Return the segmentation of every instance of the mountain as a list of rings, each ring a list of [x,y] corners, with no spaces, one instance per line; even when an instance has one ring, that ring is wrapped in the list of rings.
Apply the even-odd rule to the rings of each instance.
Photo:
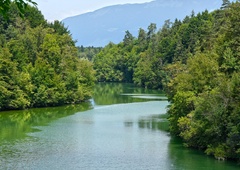
[[[187,15],[191,15],[192,11],[196,13],[201,12],[207,9],[209,11],[220,8],[222,3],[220,0],[211,0],[213,1],[205,0],[198,1],[196,0],[156,0],[151,2],[139,4],[131,4],[117,5],[105,7],[95,11],[67,18],[61,21],[68,27],[72,34],[73,39],[77,40],[76,45],[91,46],[104,46],[110,42],[119,43],[124,37],[126,29],[135,36],[137,36],[139,28],[142,28],[146,30],[150,23],[156,23],[159,29],[164,23],[164,21],[169,19],[173,22],[176,18],[179,19],[183,19]]]

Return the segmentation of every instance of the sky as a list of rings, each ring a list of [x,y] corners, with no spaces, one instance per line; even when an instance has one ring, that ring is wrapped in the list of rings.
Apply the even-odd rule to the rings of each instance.
[[[59,20],[60,21],[65,18],[72,16],[78,15],[84,13],[93,11],[101,8],[107,6],[130,3],[140,3],[149,2],[153,0],[32,0],[38,4],[37,6],[40,11],[41,11],[45,18],[46,19],[51,22],[55,20]]]

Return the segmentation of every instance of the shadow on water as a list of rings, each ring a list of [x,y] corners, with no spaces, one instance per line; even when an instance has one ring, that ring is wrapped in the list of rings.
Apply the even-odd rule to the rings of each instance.
[[[94,104],[99,105],[107,105],[123,103],[143,102],[157,100],[167,100],[163,93],[161,95],[161,91],[157,90],[153,90],[136,87],[132,84],[124,83],[97,83],[95,87],[93,98],[94,100]]]
[[[9,141],[23,138],[27,136],[27,133],[37,131],[39,130],[33,127],[40,126],[45,126],[49,124],[51,122],[60,118],[75,114],[76,112],[88,110],[92,107],[90,102],[85,102],[87,103],[83,103],[76,105],[71,105],[59,107],[45,108],[39,108],[26,110],[18,111],[11,111],[1,112],[0,115],[0,142],[5,140]]]
[[[141,128],[146,128],[152,130],[159,130],[168,132],[169,130],[169,121],[167,119],[167,115],[165,114],[162,114],[158,115],[152,115],[148,117],[141,117],[138,121],[138,127]]]
[[[169,153],[168,151],[169,156],[169,160],[170,159],[172,163],[171,165],[172,169],[181,170],[192,170],[190,169],[199,170],[235,170],[239,168],[240,168],[240,166],[235,163],[237,162],[225,161],[219,161],[214,158],[215,157],[209,156],[208,156],[201,151],[188,148],[187,148],[183,146],[183,142],[180,138],[172,136],[169,144],[168,147]]]

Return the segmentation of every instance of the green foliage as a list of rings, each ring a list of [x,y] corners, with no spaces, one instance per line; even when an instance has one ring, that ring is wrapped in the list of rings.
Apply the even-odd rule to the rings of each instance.
[[[3,19],[0,27],[3,28],[0,33],[1,40],[0,53],[0,110],[21,109],[32,107],[36,107],[55,106],[70,103],[78,103],[90,98],[94,80],[95,82],[93,67],[89,61],[78,58],[78,51],[68,31],[61,23],[56,21],[52,24],[46,24],[44,19],[39,11],[35,8],[29,7],[25,14],[25,19],[13,14],[17,12],[14,4],[10,10],[9,20]]]
[[[85,47],[81,46],[76,48],[78,48],[78,56],[79,58],[88,59],[89,61],[93,61],[93,58],[101,51],[102,47]]]
[[[28,5],[24,12],[23,17],[26,18],[27,18],[28,22],[30,25],[30,27],[34,28],[40,25],[46,26],[47,25],[47,21],[45,20],[43,15],[42,15],[41,11],[40,11],[36,8]]]
[[[122,43],[115,45],[109,45],[104,48],[100,54],[94,57],[94,61],[98,61],[98,63],[94,63],[94,66],[97,71],[97,77],[98,81],[121,81],[133,82],[138,85],[147,88],[163,88],[163,85],[166,84],[166,77],[168,73],[165,68],[168,64],[179,61],[182,63],[186,63],[187,59],[198,52],[202,52],[210,50],[214,47],[212,32],[212,28],[214,24],[212,15],[206,11],[190,17],[182,23],[182,22],[176,19],[174,23],[167,20],[161,29],[156,33],[156,24],[151,23],[146,31],[141,28],[139,30],[138,38],[134,38],[129,31],[127,31]],[[117,79],[115,80],[113,75],[116,74]],[[129,61],[132,61],[131,65]],[[113,64],[117,64],[117,66]]]
[[[132,45],[133,45],[134,38],[132,34],[128,31],[126,31],[126,33],[124,37],[123,41],[125,48],[127,45],[129,49],[130,47],[130,50]]]
[[[54,29],[55,32],[59,34],[59,35],[70,34],[70,31],[65,27],[63,23],[57,20],[53,21],[55,22],[48,23],[48,25],[49,27]]]
[[[22,15],[26,10],[28,6],[28,4],[31,4],[36,6],[37,4],[37,3],[31,0],[13,0],[13,3],[16,4],[17,7],[20,12],[20,15]],[[5,17],[7,17],[7,15],[8,17],[7,12],[10,10],[12,1],[10,0],[4,0],[0,2],[0,14],[4,16]]]
[[[122,82],[127,81],[125,75],[130,74],[131,74],[128,69],[126,64],[128,63],[128,59],[122,51],[121,48],[122,45],[116,45],[111,43],[105,47],[94,59],[93,61],[95,70],[96,70],[96,74],[98,81],[105,82],[105,81],[110,82]]]
[[[23,74],[19,74],[18,70],[17,69],[17,63],[11,60],[12,56],[6,48],[2,48],[0,52],[0,99],[1,103],[0,104],[0,110],[8,109],[21,108],[25,108],[29,106],[30,104],[29,99],[28,101],[27,95],[24,91],[24,90],[20,88],[22,84],[19,83],[23,82],[21,83],[26,83],[27,86],[28,84],[28,80],[24,80],[23,78],[28,78],[23,76]]]
[[[240,157],[237,151],[239,148],[239,142],[235,142],[239,137],[239,104],[240,102],[239,97],[235,97],[239,92],[239,72],[232,74],[232,78],[228,78],[225,74],[219,72],[218,66],[215,57],[208,57],[203,55],[201,56],[194,56],[194,58],[188,58],[187,67],[185,71],[177,75],[172,81],[170,85],[173,90],[171,91],[173,98],[171,99],[172,104],[168,112],[170,117],[169,117],[171,132],[175,134],[179,134],[185,141],[188,146],[203,149],[209,154],[213,154],[217,158],[231,158],[235,159]]]
[[[215,42],[215,45],[211,47],[211,51],[201,49],[197,51],[194,56],[187,59],[187,63],[185,69],[181,72],[176,74],[168,83],[168,94],[172,103],[168,111],[169,115],[170,126],[171,132],[182,137],[186,143],[187,146],[205,150],[206,154],[213,155],[218,159],[239,159],[240,157],[239,149],[240,129],[239,119],[240,115],[239,84],[240,79],[239,64],[239,54],[237,44],[238,41],[237,30],[239,11],[239,2],[236,2],[223,9],[226,15],[231,16],[228,18],[218,18],[218,15],[213,21],[217,23],[220,21],[228,24],[218,29],[212,28],[215,32],[210,41]],[[212,52],[216,50],[216,54]]]

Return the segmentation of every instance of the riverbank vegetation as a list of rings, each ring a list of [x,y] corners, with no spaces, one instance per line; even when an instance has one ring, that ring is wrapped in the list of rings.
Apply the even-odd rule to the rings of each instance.
[[[60,21],[56,21],[52,23],[47,23],[40,11],[37,8],[29,6],[24,9],[23,17],[19,15],[20,12],[16,4],[11,3],[6,17],[0,15],[0,110],[25,109],[25,108],[36,107],[55,106],[70,103],[78,103],[87,99],[91,96],[92,87],[94,83],[94,72],[91,64],[87,59],[78,59],[78,50],[69,32]]]
[[[161,29],[157,32],[155,24],[151,23],[146,31],[140,27],[138,37],[134,37],[129,31],[126,31],[126,35],[121,43],[117,44],[110,43],[93,59],[94,67],[97,73],[97,77],[98,81],[116,82],[132,82],[140,86],[147,88],[164,88],[171,104],[168,111],[170,126],[170,130],[172,134],[181,136],[185,142],[186,146],[204,150],[207,154],[212,155],[219,159],[231,159],[240,160],[240,56],[240,2],[235,2],[231,3],[227,0],[224,0],[221,8],[212,12],[206,11],[196,14],[193,12],[181,21],[177,19],[173,22],[167,20]]]

